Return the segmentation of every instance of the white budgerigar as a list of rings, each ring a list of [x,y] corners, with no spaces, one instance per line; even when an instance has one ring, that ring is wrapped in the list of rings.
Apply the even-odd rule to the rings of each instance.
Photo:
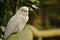
[[[3,40],[5,40],[13,33],[17,32],[21,32],[23,29],[29,18],[28,15],[28,11],[29,11],[28,7],[24,6],[20,8],[16,13],[9,21],[8,23],[5,31]]]

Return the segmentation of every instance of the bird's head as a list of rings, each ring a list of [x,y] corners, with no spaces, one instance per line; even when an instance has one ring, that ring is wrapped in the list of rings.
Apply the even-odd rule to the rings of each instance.
[[[28,7],[24,6],[22,7],[20,7],[20,8],[17,12],[16,14],[19,14],[24,16],[28,16],[28,11],[29,11]]]

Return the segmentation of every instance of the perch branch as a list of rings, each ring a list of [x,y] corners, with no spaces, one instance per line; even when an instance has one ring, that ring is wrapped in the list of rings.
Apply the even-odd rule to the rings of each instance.
[[[46,30],[38,30],[34,27],[31,27],[32,33],[33,31],[34,36],[39,37],[49,37],[60,36],[60,29],[56,29]]]

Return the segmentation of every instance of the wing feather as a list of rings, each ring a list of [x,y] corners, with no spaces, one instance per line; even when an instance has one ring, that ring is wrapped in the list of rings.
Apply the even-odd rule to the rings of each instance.
[[[6,28],[4,36],[4,40],[9,36],[11,35],[9,34],[12,34],[14,30],[18,25],[18,23],[19,17],[17,16],[13,16],[9,21]]]

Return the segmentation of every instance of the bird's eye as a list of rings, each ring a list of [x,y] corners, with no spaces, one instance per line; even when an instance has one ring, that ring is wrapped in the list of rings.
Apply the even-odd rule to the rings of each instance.
[[[23,10],[22,9],[22,11],[23,11]]]
[[[22,10],[23,12],[27,12],[27,10]]]

